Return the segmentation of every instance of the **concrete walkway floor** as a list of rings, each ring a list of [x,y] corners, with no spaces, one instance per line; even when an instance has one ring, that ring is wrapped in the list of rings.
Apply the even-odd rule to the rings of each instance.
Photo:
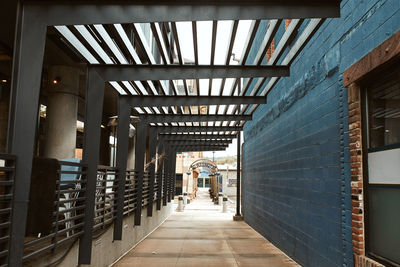
[[[184,212],[174,212],[163,224],[116,263],[113,267],[142,266],[161,266],[165,267],[172,266],[250,266],[269,266],[273,267],[294,266],[298,265],[244,222],[236,222],[232,220],[233,213],[221,213],[222,207],[213,204],[206,191],[201,193],[192,203],[187,205]]]

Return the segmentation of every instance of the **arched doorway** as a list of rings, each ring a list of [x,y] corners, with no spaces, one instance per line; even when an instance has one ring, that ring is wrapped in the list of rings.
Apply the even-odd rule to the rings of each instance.
[[[203,189],[211,189],[212,195],[217,195],[219,191],[217,178],[218,178],[219,173],[217,165],[209,159],[200,159],[195,161],[191,164],[187,173],[188,175],[193,174],[193,180],[194,178],[193,184],[195,191]]]

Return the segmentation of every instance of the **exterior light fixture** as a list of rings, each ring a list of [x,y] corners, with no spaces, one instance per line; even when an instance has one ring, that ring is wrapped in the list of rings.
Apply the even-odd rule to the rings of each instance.
[[[101,125],[101,129],[102,127],[103,129],[107,127],[103,126],[105,125]]]
[[[3,83],[7,83],[7,80],[6,79],[2,79],[1,82]]]
[[[61,82],[61,78],[57,76],[53,81],[53,84],[57,84]]]
[[[189,171],[187,171],[186,174],[189,175],[192,173]]]

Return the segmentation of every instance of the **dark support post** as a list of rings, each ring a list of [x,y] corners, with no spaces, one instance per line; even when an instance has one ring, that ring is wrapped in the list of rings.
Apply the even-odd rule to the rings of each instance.
[[[146,145],[146,135],[147,125],[143,121],[137,123],[136,143],[135,158],[135,169],[137,173],[136,189],[137,191],[136,205],[135,216],[135,221],[134,225],[140,225],[141,223],[142,200],[143,190],[143,185],[144,165],[144,161]]]
[[[153,210],[154,194],[155,174],[155,161],[156,157],[157,139],[157,131],[154,129],[150,129],[149,134],[149,155],[150,161],[152,161],[154,157],[154,163],[150,164],[149,171],[149,203],[147,209],[147,214],[148,216],[152,216]]]
[[[168,169],[168,202],[171,202],[172,196],[173,187],[172,189],[173,172],[173,152],[171,147],[169,147],[169,151],[168,156],[169,154]]]
[[[129,141],[129,129],[130,121],[131,107],[124,98],[119,98],[118,114],[117,137],[117,160],[116,164],[118,171],[117,205],[116,218],[114,225],[114,240],[122,240],[123,218],[124,198],[126,178],[127,161]]]
[[[172,199],[174,199],[176,192],[176,151],[173,151],[173,155],[172,170]]]
[[[84,126],[84,139],[83,162],[87,164],[87,176],[86,191],[85,195],[86,199],[85,204],[84,233],[80,239],[79,252],[79,264],[90,264],[91,258],[92,240],[93,220],[94,216],[95,198],[98,165],[100,145],[100,139],[104,94],[104,89],[105,85],[103,80],[98,75],[95,71],[88,69],[86,99],[86,112]]]
[[[164,145],[165,157],[163,165],[163,206],[165,206],[167,205],[168,193],[168,173],[169,157],[167,145],[166,147],[164,143]]]
[[[241,139],[240,132],[238,132],[237,137],[237,190],[236,209],[236,213],[235,217],[240,218],[241,216],[241,210],[240,206],[241,200],[241,187],[240,189],[241,181],[241,171],[240,167],[241,162],[240,158],[241,150]]]
[[[15,176],[13,206],[11,217],[11,230],[9,260],[9,266],[21,266],[24,247],[25,230],[27,217],[29,197],[31,177],[32,163],[34,152],[35,137],[39,100],[42,68],[46,34],[46,26],[41,21],[34,17],[26,10],[22,10],[22,6],[18,6],[17,25],[14,46],[11,101],[10,105],[8,134],[7,151],[17,157],[17,161]]]
[[[162,200],[161,196],[162,198],[163,182],[163,172],[164,160],[166,159],[163,159],[161,165],[162,166],[158,166],[158,172],[157,181],[158,185],[157,192],[157,201],[156,208],[157,210],[161,210]],[[158,141],[157,150],[160,156],[163,152],[163,148],[164,149],[161,142]]]

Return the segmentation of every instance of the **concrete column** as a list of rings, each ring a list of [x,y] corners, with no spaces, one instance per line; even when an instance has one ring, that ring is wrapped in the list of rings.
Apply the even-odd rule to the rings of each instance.
[[[100,149],[99,162],[100,165],[104,165],[106,166],[110,165],[110,155],[111,151],[109,142],[110,138],[110,127],[106,127],[101,129]]]
[[[6,150],[7,134],[8,125],[9,103],[10,89],[9,85],[9,81],[0,81],[0,152],[5,152]]]
[[[46,117],[46,133],[44,153],[44,157],[60,159],[75,157],[76,139],[76,128],[78,105],[79,79],[79,69],[67,66],[52,66],[49,70],[49,86]]]
[[[134,136],[133,138],[129,138],[128,156],[127,163],[127,168],[128,170],[136,168],[135,167],[135,145],[136,139]]]

